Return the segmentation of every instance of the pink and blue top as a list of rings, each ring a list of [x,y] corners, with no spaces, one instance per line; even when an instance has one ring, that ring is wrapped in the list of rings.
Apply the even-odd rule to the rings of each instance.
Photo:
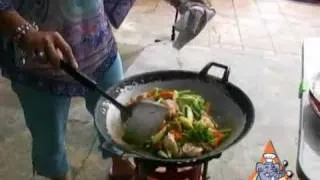
[[[17,10],[24,18],[30,22],[35,22],[39,26],[40,30],[55,31],[59,32],[71,46],[79,65],[79,69],[93,79],[98,79],[108,68],[116,58],[118,50],[112,31],[112,26],[117,29],[121,24],[131,8],[135,0],[0,0],[0,11],[7,11],[13,9]],[[14,81],[30,86],[39,90],[48,91],[55,95],[78,96],[82,96],[86,93],[87,89],[61,71],[53,70],[39,61],[21,63],[22,58],[20,50],[12,43],[4,37],[0,37],[0,65],[3,75]]]

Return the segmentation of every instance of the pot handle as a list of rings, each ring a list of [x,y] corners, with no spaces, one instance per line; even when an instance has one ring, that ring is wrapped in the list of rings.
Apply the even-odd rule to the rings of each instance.
[[[102,149],[116,155],[117,156],[123,158],[121,159],[136,158],[138,157],[137,155],[128,153],[122,150],[121,150],[115,146],[115,145],[111,143],[113,142],[109,142],[105,141],[101,146]]]
[[[211,62],[207,64],[199,73],[200,78],[204,78],[203,79],[207,77],[208,75],[209,70],[214,66],[220,68],[224,69],[224,71],[223,75],[221,79],[224,83],[227,82],[228,82],[230,74],[230,68],[227,66],[219,63],[213,62]]]
[[[111,153],[116,155],[117,156],[121,156],[124,152],[116,147],[116,146],[113,145],[112,142],[110,142],[106,141],[102,143],[101,146],[102,150],[107,151]]]

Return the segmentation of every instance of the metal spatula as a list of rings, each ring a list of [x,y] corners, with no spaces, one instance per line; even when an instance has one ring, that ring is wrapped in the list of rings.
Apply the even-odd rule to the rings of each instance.
[[[100,87],[99,87],[97,83],[67,63],[61,60],[60,66],[62,69],[76,80],[91,90],[99,92],[100,94],[108,100],[120,110],[121,114],[122,121],[126,123],[126,131],[136,138],[139,142],[143,142],[151,137],[159,128],[165,117],[168,112],[168,108],[165,106],[159,103],[151,101],[142,101],[126,107],[110,96]]]

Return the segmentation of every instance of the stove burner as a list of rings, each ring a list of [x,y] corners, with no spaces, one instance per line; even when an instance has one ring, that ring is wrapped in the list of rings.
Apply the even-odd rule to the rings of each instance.
[[[210,178],[208,177],[207,176],[208,166],[208,162],[213,159],[217,159],[220,158],[221,154],[218,155],[213,157],[212,157],[200,162],[197,161],[179,165],[180,164],[166,164],[162,162],[156,161],[149,161],[141,159],[135,159],[136,169],[136,180],[164,180],[168,179],[181,180],[206,180]]]

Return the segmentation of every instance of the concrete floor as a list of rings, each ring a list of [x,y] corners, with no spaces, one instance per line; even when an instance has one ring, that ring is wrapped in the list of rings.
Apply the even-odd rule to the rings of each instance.
[[[194,53],[183,51],[179,54],[186,59],[201,57],[203,63],[213,57],[236,66],[235,70],[243,79],[233,79],[242,86],[257,103],[257,123],[256,127],[244,142],[239,144],[233,151],[229,151],[223,160],[211,163],[210,175],[220,180],[241,179],[247,179],[260,155],[266,137],[259,133],[264,126],[272,124],[279,115],[283,122],[271,127],[279,132],[269,136],[275,143],[281,157],[288,159],[291,164],[290,169],[294,170],[298,127],[298,102],[294,88],[298,88],[299,66],[302,40],[307,37],[320,36],[320,22],[318,18],[320,14],[320,7],[313,3],[303,3],[298,1],[274,0],[255,1],[251,0],[213,0],[213,4],[217,11],[217,15],[197,38],[186,47]],[[177,56],[169,48],[169,44],[163,43],[157,45],[152,42],[156,39],[169,39],[174,15],[174,10],[163,2],[159,3],[155,0],[139,0],[120,29],[115,32],[125,64],[130,74],[159,67],[167,67],[162,63],[159,57],[165,54],[164,58]],[[22,113],[16,97],[11,91],[9,82],[1,78],[0,86],[0,179],[7,180],[31,179],[32,175],[30,157],[30,136],[25,127]],[[95,135],[92,125],[91,118],[85,110],[82,99],[73,99],[68,126],[68,136],[67,140],[69,156],[72,167],[72,175],[78,180],[98,180],[106,178],[106,169],[110,162],[101,160],[96,148]],[[258,86],[250,73],[240,73],[246,71],[250,68],[263,68],[264,64],[268,68],[263,70],[259,80],[269,85],[276,84],[273,88]],[[234,162],[242,159],[235,153],[241,149],[252,150],[246,154],[241,155],[246,162],[236,163]],[[198,66],[198,62],[188,60],[185,67]],[[280,103],[276,100],[286,103],[269,108],[270,102]],[[289,127],[285,135],[280,135],[285,125]],[[284,73],[289,77],[285,80],[280,73]],[[256,100],[260,94],[264,95],[262,99]],[[268,116],[264,110],[268,110],[272,115]],[[236,65],[240,60],[243,66]],[[220,162],[227,166],[218,166]],[[246,79],[253,83],[245,83]],[[280,111],[280,107],[287,107]],[[93,150],[89,149],[95,144]],[[289,136],[289,140],[284,137]],[[153,59],[151,63],[149,59]]]

